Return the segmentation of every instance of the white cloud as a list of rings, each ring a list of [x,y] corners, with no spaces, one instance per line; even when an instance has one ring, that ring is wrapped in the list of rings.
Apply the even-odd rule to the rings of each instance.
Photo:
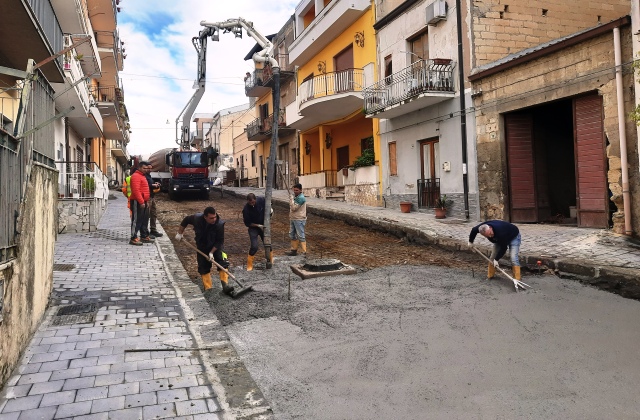
[[[175,120],[193,94],[193,85],[197,70],[197,54],[190,40],[201,31],[200,21],[222,21],[232,18],[241,17],[254,23],[254,28],[264,35],[277,33],[291,16],[298,1],[267,2],[254,0],[212,1],[182,0],[158,0],[151,2],[136,0],[128,0],[120,2],[119,25],[120,37],[124,42],[127,58],[124,62],[124,70],[120,74],[124,88],[125,100],[131,123],[131,141],[128,146],[129,154],[145,156],[165,147],[176,147]],[[244,93],[244,73],[253,69],[252,61],[244,61],[244,57],[256,43],[243,30],[243,39],[237,39],[231,34],[220,34],[220,42],[208,41],[206,92],[195,112],[214,113],[223,108],[249,103]]]

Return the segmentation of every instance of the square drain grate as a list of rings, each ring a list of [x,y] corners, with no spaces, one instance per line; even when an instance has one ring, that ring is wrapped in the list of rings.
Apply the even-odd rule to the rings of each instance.
[[[78,324],[93,323],[98,309],[97,304],[80,304],[76,305],[70,305],[59,308],[56,314],[53,318],[51,324],[55,326],[64,325]]]
[[[75,265],[73,264],[54,264],[53,267],[53,271],[70,271],[75,268]]]

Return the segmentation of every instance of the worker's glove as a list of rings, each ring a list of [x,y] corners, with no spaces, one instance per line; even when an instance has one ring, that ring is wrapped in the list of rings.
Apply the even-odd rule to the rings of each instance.
[[[175,238],[177,241],[181,241],[183,238],[183,234],[179,233],[178,232],[175,236]]]
[[[468,242],[468,248],[472,249],[474,246],[473,242]]]
[[[272,216],[274,212],[272,207],[270,210],[270,215]]]
[[[493,264],[495,268],[499,268],[499,264],[497,260],[493,260]]]
[[[214,259],[214,255],[213,253],[209,253],[209,258],[212,262]]]

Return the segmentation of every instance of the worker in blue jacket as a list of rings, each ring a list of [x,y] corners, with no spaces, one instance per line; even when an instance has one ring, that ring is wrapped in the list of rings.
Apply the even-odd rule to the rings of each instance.
[[[494,278],[495,270],[499,265],[498,261],[506,252],[507,248],[509,248],[513,274],[516,281],[521,279],[520,265],[518,255],[519,249],[521,242],[521,236],[518,228],[514,224],[499,220],[490,220],[473,227],[470,233],[468,245],[471,247],[478,232],[494,244],[488,268],[488,279]]]

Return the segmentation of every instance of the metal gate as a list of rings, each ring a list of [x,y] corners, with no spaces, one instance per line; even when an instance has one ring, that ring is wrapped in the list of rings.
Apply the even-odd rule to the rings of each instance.
[[[511,222],[538,222],[537,198],[535,182],[533,138],[533,116],[529,113],[519,113],[517,114],[505,114],[505,121],[509,183],[509,191],[511,214]]]

